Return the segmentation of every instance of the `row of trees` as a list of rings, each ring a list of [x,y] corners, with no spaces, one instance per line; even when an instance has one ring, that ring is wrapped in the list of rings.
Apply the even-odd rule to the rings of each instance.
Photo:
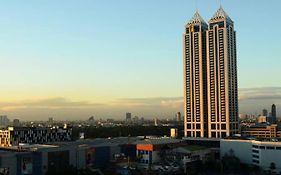
[[[169,136],[171,127],[167,126],[126,126],[106,127],[100,127],[88,126],[90,127],[78,128],[73,128],[73,135],[74,139],[78,139],[79,133],[84,132],[85,136],[85,138],[104,138],[113,137],[126,136],[124,137],[131,136],[146,136],[150,135],[161,136],[165,135]],[[179,137],[182,137],[183,133],[184,132],[179,132],[183,130],[183,125],[178,125],[180,126],[173,126],[173,128],[178,128],[179,133]]]

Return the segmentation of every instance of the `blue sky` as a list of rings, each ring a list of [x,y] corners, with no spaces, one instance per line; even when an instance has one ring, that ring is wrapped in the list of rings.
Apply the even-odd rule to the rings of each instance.
[[[152,99],[154,104],[156,99],[163,98],[174,105],[174,97],[183,97],[182,62],[182,35],[185,23],[192,17],[196,9],[196,4],[194,0],[144,0],[140,1],[124,0],[59,0],[32,0],[26,1],[15,0],[0,2],[0,93],[2,106],[1,113],[25,119],[26,116],[39,115],[45,117],[59,113],[62,118],[71,113],[60,106],[51,106],[56,108],[51,114],[47,112],[50,106],[41,103],[49,99],[55,100],[59,99],[60,103],[66,102],[88,104],[102,104],[107,107],[86,108],[88,112],[76,112],[73,118],[97,113],[100,117],[113,115],[108,112],[113,105],[119,113],[116,117],[122,117],[127,110],[135,110],[138,115],[143,115],[142,111],[147,111],[141,105],[136,109],[131,107],[132,101],[124,103],[124,99]],[[234,0],[236,1],[222,0],[222,5],[225,10],[234,21],[237,33],[239,89],[281,87],[280,75],[281,55],[281,37],[280,33],[281,1],[277,0]],[[208,21],[219,7],[219,2],[215,0],[198,0],[197,7],[202,17]],[[149,109],[146,116],[170,115],[181,108],[165,107],[166,113],[157,110]],[[39,103],[36,110],[29,106],[31,100],[32,104]],[[267,103],[279,103],[276,99]],[[258,110],[251,107],[249,112]],[[69,108],[74,108],[70,104]]]

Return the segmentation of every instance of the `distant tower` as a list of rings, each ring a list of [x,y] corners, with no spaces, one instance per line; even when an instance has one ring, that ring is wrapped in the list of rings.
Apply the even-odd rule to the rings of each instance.
[[[263,109],[262,114],[262,116],[268,116],[268,112],[267,109]]]
[[[127,112],[126,115],[126,123],[131,123],[131,113]]]
[[[154,126],[158,126],[158,118],[154,118]]]
[[[274,117],[272,116],[272,112],[269,112],[268,116],[265,118],[267,118],[267,122],[270,124],[273,124],[274,122]]]
[[[20,125],[20,120],[18,119],[14,119],[13,122],[13,126],[15,127],[19,127]]]
[[[4,116],[0,116],[0,127],[6,127],[9,123],[10,121],[6,115],[2,115]]]
[[[53,117],[49,117],[48,119],[48,123],[51,124],[53,124],[54,120],[54,118]]]
[[[181,121],[181,114],[182,113],[178,112],[176,114],[176,120],[177,122]]]
[[[276,105],[274,104],[272,104],[271,112],[272,116],[272,122],[275,123],[276,123],[276,117],[277,119],[276,112]]]

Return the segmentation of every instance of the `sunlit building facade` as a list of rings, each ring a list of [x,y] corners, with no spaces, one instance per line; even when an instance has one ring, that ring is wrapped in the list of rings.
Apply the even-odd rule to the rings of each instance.
[[[186,30],[184,34],[184,76],[184,101],[185,107],[184,124],[185,136],[196,137],[207,137],[207,114],[206,77],[206,33],[208,26],[201,17],[197,11],[193,18],[188,22],[186,26]]]
[[[209,21],[208,25],[206,24],[197,12],[191,21],[186,26],[186,32],[184,35],[184,83],[185,115],[184,124],[185,136],[190,137],[202,137],[223,138],[227,136],[233,135],[238,132],[238,100],[237,77],[236,50],[236,34],[234,30],[233,22],[221,7]]]

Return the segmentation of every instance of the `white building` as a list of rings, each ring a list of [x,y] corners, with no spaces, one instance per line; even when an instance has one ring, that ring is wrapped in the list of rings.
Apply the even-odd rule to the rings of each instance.
[[[228,154],[231,150],[234,154],[234,155],[238,157],[242,163],[245,163],[251,165],[256,165],[264,169],[265,170],[269,170],[272,163],[274,163],[276,167],[276,172],[281,172],[281,142],[269,141],[244,140],[240,139],[222,139],[220,143],[220,154],[222,158],[225,154]]]

